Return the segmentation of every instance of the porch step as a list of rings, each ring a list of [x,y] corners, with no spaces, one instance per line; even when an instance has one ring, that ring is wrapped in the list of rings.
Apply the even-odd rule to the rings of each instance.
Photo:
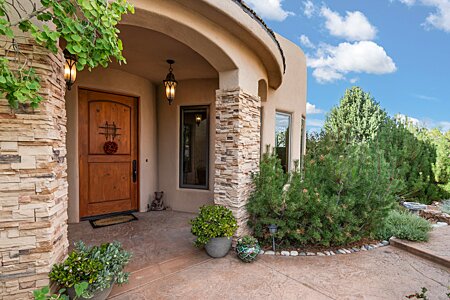
[[[428,260],[447,268],[450,268],[450,226],[446,226],[441,228],[436,228],[430,233],[430,237],[428,242],[414,242],[393,238],[390,239],[390,244],[393,246],[401,249]]]
[[[203,251],[195,251],[160,263],[154,264],[138,270],[131,272],[130,276],[129,283],[121,286],[115,286],[112,291],[108,299],[112,299],[125,293],[143,286],[160,279],[181,271],[203,263],[212,259]]]

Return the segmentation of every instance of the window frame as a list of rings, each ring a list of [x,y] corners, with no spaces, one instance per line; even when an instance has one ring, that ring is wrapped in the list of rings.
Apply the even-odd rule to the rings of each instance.
[[[210,184],[210,123],[210,110],[209,106],[205,105],[191,105],[187,106],[180,106],[179,141],[179,145],[178,149],[179,155],[179,177],[179,181],[178,188],[181,189],[209,190]],[[206,132],[207,136],[206,141],[207,145],[206,166],[206,185],[201,185],[183,184],[183,171],[184,157],[183,153],[184,137],[184,114],[186,111],[197,112],[206,112],[207,128]]]
[[[293,119],[293,113],[289,112],[276,110],[275,113],[275,133],[274,148],[276,148],[277,144],[276,136],[277,118],[276,120],[277,115],[288,116],[289,118],[289,134],[288,138],[287,157],[287,171],[288,173],[291,169],[292,164],[291,161],[292,149],[291,151],[292,143],[292,135],[293,127],[292,129]]]

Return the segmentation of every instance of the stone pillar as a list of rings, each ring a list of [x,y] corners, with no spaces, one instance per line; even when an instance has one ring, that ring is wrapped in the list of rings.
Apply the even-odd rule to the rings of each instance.
[[[218,90],[216,93],[216,126],[215,161],[214,200],[216,204],[223,205],[231,209],[238,221],[239,228],[236,234],[238,237],[248,233],[247,221],[248,217],[245,207],[252,189],[252,180],[251,178],[252,172],[258,171],[260,155],[260,101],[259,97],[248,94],[239,89],[234,90]]]
[[[25,39],[19,45],[21,53],[30,59],[41,81],[41,95],[44,99],[38,109],[24,108],[12,110],[5,99],[0,99],[0,299],[31,299],[32,291],[49,283],[48,274],[53,264],[63,259],[68,250],[67,225],[67,207],[66,142],[65,82],[62,75],[64,63],[62,52],[55,55]],[[5,55],[4,49],[0,49],[0,57]]]

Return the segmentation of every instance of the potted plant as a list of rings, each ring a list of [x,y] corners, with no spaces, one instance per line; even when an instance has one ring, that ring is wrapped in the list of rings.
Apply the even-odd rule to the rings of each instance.
[[[66,290],[64,288],[60,290],[56,293],[52,293],[49,286],[45,286],[40,289],[33,291],[33,294],[34,300],[70,300],[68,296],[65,294]],[[84,292],[88,287],[88,283],[86,282],[82,282],[74,285],[75,292],[76,296],[71,299],[73,300],[81,299],[80,298]]]
[[[202,206],[200,209],[199,215],[190,222],[192,226],[191,231],[197,238],[194,244],[198,247],[205,247],[206,252],[212,257],[217,258],[225,256],[231,247],[231,238],[238,227],[236,220],[231,211],[225,207],[221,206],[210,205],[208,206]]]
[[[78,299],[89,299],[102,300],[107,298],[113,287],[114,283],[121,284],[128,282],[129,273],[122,271],[131,258],[131,253],[124,250],[119,242],[107,243],[97,246],[87,246],[81,241],[75,244],[75,249],[71,252],[66,260],[60,264],[55,265],[49,275],[50,279],[64,287],[71,298],[76,297],[75,285],[83,281],[89,284],[87,288]]]
[[[257,239],[251,236],[245,236],[238,240],[236,247],[236,251],[239,258],[243,261],[249,263],[254,261],[259,253],[261,249],[258,243]]]

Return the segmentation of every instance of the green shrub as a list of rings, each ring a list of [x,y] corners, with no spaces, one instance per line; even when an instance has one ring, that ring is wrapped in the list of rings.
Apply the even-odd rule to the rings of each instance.
[[[91,258],[87,252],[79,252],[75,250],[70,253],[65,261],[59,264],[54,265],[48,277],[53,281],[64,287],[68,288],[82,282],[87,282],[90,284],[97,280],[99,272],[104,268],[103,264],[97,259]]]
[[[247,209],[251,217],[249,220],[249,226],[253,228],[258,238],[263,238],[268,224],[274,224],[282,218],[283,214],[283,205],[284,201],[283,194],[283,188],[287,181],[288,176],[283,170],[280,160],[275,153],[270,153],[267,151],[263,156],[260,165],[260,169],[258,173],[253,174],[254,189],[250,196],[249,200],[247,204]]]
[[[298,170],[291,175],[290,185],[284,194],[280,186],[283,181],[279,176],[279,164],[273,155],[264,155],[260,173],[255,176],[255,190],[249,200],[248,209],[251,217],[249,224],[254,230],[257,238],[266,244],[270,243],[270,235],[267,228],[269,224],[278,224],[277,240],[286,246],[317,245],[340,245],[352,242],[369,236],[376,231],[395,202],[393,192],[396,182],[392,179],[388,163],[384,159],[383,154],[374,147],[362,144],[345,146],[325,137],[319,142],[320,146],[310,150],[305,158],[304,175]],[[271,193],[264,193],[265,188],[258,182],[262,177],[267,182],[276,182]]]
[[[200,211],[198,216],[189,222],[192,226],[191,231],[193,235],[198,236],[195,242],[196,246],[201,247],[208,243],[209,240],[213,238],[224,237],[232,237],[238,227],[237,222],[231,211],[225,207],[217,205],[205,205],[200,208]]]
[[[450,214],[450,200],[447,200],[443,201],[441,209],[444,213]]]
[[[90,298],[96,291],[100,291],[110,287],[114,283],[122,284],[127,282],[129,273],[123,272],[124,268],[131,258],[131,254],[123,249],[119,242],[107,243],[97,246],[87,246],[81,241],[75,244],[75,248],[64,262],[54,265],[49,275],[50,279],[65,288],[70,288],[82,282],[86,282],[90,285],[83,292],[83,297]]]
[[[375,237],[379,239],[388,239],[393,236],[402,239],[413,241],[428,241],[428,234],[431,229],[431,224],[426,220],[407,211],[392,210],[387,217],[384,222],[382,227],[376,232]]]
[[[131,254],[123,249],[120,243],[116,241],[109,243],[105,243],[98,246],[87,246],[80,240],[76,245],[75,250],[81,253],[89,253],[89,257],[98,261],[104,266],[98,273],[97,279],[91,283],[87,291],[91,293],[109,288],[112,284],[116,283],[120,285],[128,282],[129,273],[124,271],[125,266],[128,264],[131,258]]]
[[[356,144],[362,142],[377,143],[384,152],[385,159],[396,172],[392,175],[400,181],[396,193],[399,200],[413,201],[426,203],[450,197],[450,191],[445,188],[450,179],[450,131],[444,134],[439,129],[431,130],[414,125],[410,121],[395,117],[391,119],[376,100],[357,86],[346,91],[338,106],[334,107],[327,116],[324,126],[325,135],[330,135],[341,143],[350,144]],[[311,146],[307,145],[308,152]],[[310,144],[314,145],[315,140]]]

